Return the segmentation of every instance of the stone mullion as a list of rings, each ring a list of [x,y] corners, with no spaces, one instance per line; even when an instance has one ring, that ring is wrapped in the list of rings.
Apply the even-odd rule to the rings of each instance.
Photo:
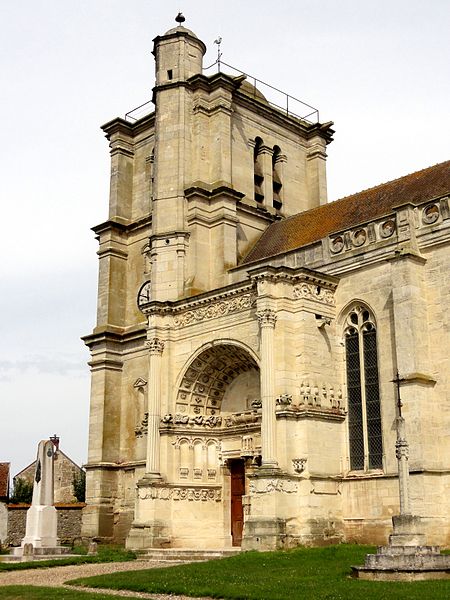
[[[273,203],[273,168],[272,161],[273,149],[263,145],[260,149],[261,162],[264,180],[263,181],[263,187],[264,199],[263,203],[267,208],[267,206],[272,207]]]
[[[261,438],[262,448],[262,466],[278,467],[276,457],[276,426],[274,372],[274,330],[277,317],[275,311],[271,309],[264,309],[257,314],[259,320],[261,331],[261,390],[262,412]]]
[[[364,469],[366,472],[369,468],[369,451],[368,428],[367,415],[366,394],[365,371],[364,348],[364,341],[360,322],[358,327],[359,349],[359,363],[361,398],[362,421],[364,452]]]
[[[146,475],[152,478],[160,478],[160,435],[159,431],[161,416],[161,366],[162,354],[164,347],[164,342],[156,337],[148,340],[146,344],[149,348],[149,366],[148,389],[148,426],[147,443],[146,466]]]

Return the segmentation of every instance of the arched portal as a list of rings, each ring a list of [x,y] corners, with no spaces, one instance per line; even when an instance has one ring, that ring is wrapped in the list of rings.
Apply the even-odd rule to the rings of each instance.
[[[254,358],[242,347],[231,344],[218,344],[205,349],[189,364],[182,378],[177,392],[176,411],[183,413],[192,413],[200,415],[215,415],[221,412],[238,412],[248,410],[251,406],[251,402],[260,398],[259,385],[259,368]]]

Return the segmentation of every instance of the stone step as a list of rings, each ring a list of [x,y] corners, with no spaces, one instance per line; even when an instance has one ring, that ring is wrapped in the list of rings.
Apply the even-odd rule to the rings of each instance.
[[[138,552],[138,560],[148,560],[178,562],[197,562],[218,559],[236,555],[241,552],[241,548],[211,549],[200,549],[178,548],[166,548],[162,549],[150,549]]]

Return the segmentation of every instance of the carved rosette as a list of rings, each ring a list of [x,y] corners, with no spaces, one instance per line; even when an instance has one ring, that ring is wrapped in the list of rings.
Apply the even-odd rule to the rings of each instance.
[[[164,341],[156,337],[155,338],[151,338],[146,341],[145,343],[146,347],[148,347],[150,355],[151,354],[158,355],[162,355],[165,345]]]
[[[256,313],[257,319],[258,317],[259,324],[261,328],[267,327],[274,328],[277,320],[277,315],[275,310],[271,309],[264,309]]]
[[[437,204],[433,203],[428,205],[423,209],[422,214],[422,220],[424,224],[432,224],[436,222],[439,218],[440,214],[439,208]]]

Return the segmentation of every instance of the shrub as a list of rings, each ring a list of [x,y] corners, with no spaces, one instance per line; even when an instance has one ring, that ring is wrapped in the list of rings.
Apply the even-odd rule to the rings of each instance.
[[[84,470],[81,470],[79,474],[75,474],[73,478],[73,492],[78,502],[85,502],[86,492],[86,474]]]
[[[14,481],[14,487],[13,492],[9,501],[14,504],[23,503],[32,503],[33,487],[33,483],[25,479],[21,478],[16,478]]]

